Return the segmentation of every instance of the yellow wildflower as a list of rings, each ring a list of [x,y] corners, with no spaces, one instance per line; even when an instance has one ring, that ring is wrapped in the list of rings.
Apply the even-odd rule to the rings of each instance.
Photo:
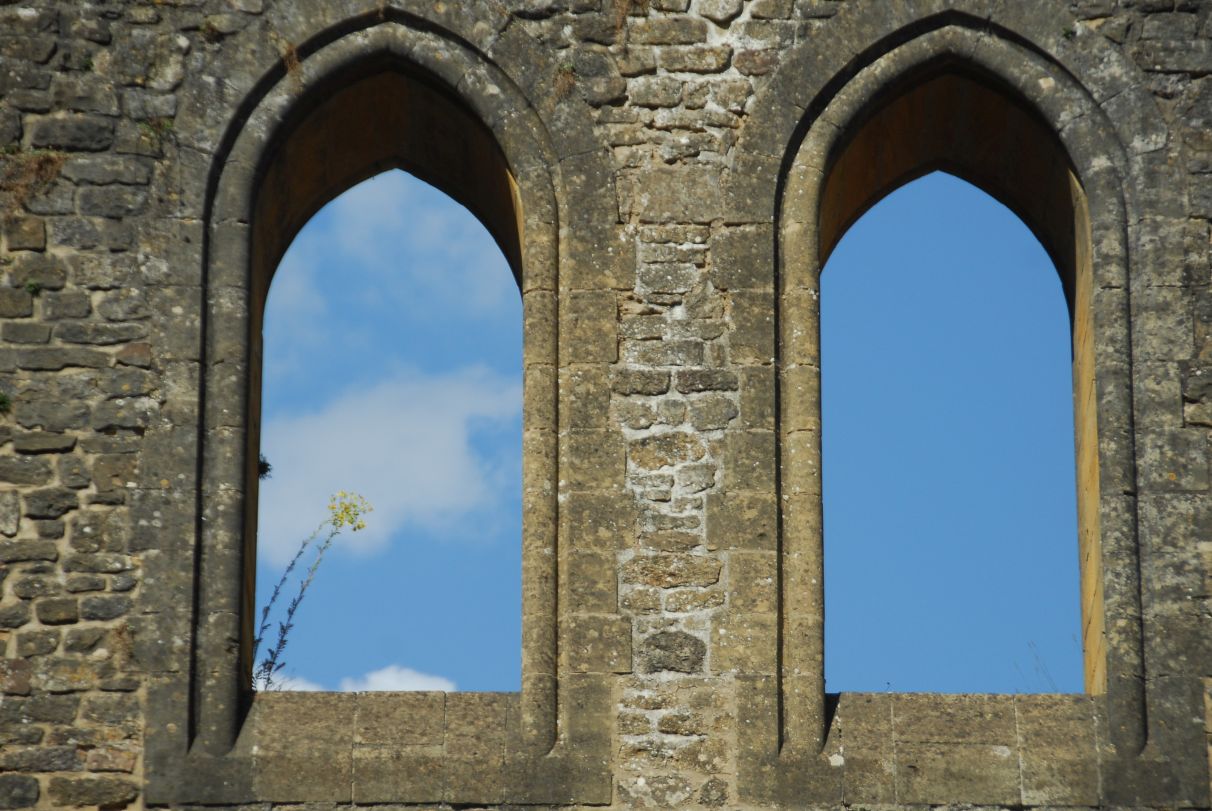
[[[364,514],[373,511],[373,507],[367,500],[357,493],[352,493],[342,490],[331,497],[328,506],[331,526],[335,529],[350,527],[352,531],[357,531],[365,528]]]

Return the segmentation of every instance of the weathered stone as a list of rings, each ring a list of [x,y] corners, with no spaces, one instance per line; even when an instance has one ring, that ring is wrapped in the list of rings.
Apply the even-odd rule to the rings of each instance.
[[[22,250],[43,251],[46,246],[46,231],[44,219],[36,217],[11,216],[4,220],[3,229],[5,240],[10,251]]]
[[[728,784],[723,780],[717,777],[712,777],[701,786],[698,796],[698,802],[702,805],[709,807],[720,807],[728,804]]]
[[[45,118],[37,122],[31,129],[31,144],[36,148],[58,149],[78,151],[99,151],[107,149],[114,143],[114,124],[111,119],[85,114],[68,114],[55,117]]]
[[[65,530],[65,526],[63,521],[55,519],[49,520],[37,520],[33,522],[34,526],[39,538],[51,540],[55,540],[64,537]]]
[[[111,620],[126,614],[131,610],[131,599],[125,596],[113,595],[97,595],[83,598],[80,603],[80,618],[87,620]]]
[[[728,427],[729,423],[739,415],[739,408],[733,400],[725,396],[719,395],[714,395],[692,400],[689,409],[690,423],[699,431],[719,430]]]
[[[89,187],[81,189],[78,196],[81,214],[111,218],[128,217],[142,212],[147,205],[148,197],[147,191],[136,187],[115,185],[102,187]]]
[[[87,294],[79,291],[64,291],[60,292],[45,293],[42,297],[44,317],[48,320],[57,320],[67,318],[85,318],[91,313],[91,304]]]
[[[87,426],[89,414],[88,404],[82,401],[66,402],[49,402],[41,400],[22,399],[17,404],[17,421],[24,428],[40,428],[47,432],[55,433],[67,430],[83,428]]]
[[[102,575],[80,574],[73,574],[66,579],[65,587],[68,592],[73,593],[100,591],[104,590],[107,584],[105,579]],[[73,538],[73,547],[79,551],[89,551],[78,546]]]
[[[662,554],[649,556],[637,556],[623,566],[623,578],[625,582],[664,588],[683,586],[708,586],[718,582],[722,564],[716,558],[694,555],[676,554]]]
[[[115,553],[97,553],[95,554],[78,554],[70,556],[64,564],[65,571],[76,572],[115,574],[131,569],[131,562],[127,556]]]
[[[104,346],[123,343],[146,337],[147,328],[137,324],[117,324],[76,321],[62,321],[55,325],[55,338],[68,343],[100,345]]]
[[[129,321],[146,319],[150,314],[146,296],[143,291],[135,289],[123,289],[103,294],[97,306],[98,313],[107,320],[114,321]]]
[[[4,323],[0,333],[0,338],[10,343],[17,344],[46,344],[50,338],[50,326],[42,324],[15,322]]]
[[[29,604],[25,602],[19,602],[4,606],[0,606],[0,629],[12,629],[19,628],[28,623],[31,617],[31,610]]]
[[[0,776],[0,808],[7,809],[33,808],[38,802],[40,797],[40,785],[36,777],[24,775],[7,774]]]
[[[0,806],[169,807],[824,807],[1207,808],[1207,643],[1209,443],[1212,407],[1204,366],[1211,361],[1212,22],[1200,0],[843,3],[838,0],[524,0],[417,3],[215,0],[88,4],[29,0],[0,5],[0,187],[32,157],[52,175],[28,189],[0,188],[0,387],[12,405],[0,421],[0,590],[0,686]],[[239,574],[255,569],[242,519],[257,509],[239,460],[255,451],[259,301],[279,254],[307,214],[354,180],[399,162],[453,195],[489,222],[526,290],[522,692],[514,695],[243,695],[237,679],[246,607]],[[909,176],[944,165],[1011,199],[1056,257],[1071,300],[1076,356],[1093,347],[1093,389],[1078,379],[1079,430],[1098,450],[1100,536],[1081,540],[1082,559],[1102,561],[1106,630],[1091,629],[1086,662],[1110,671],[1097,696],[980,698],[821,695],[818,270],[831,245],[817,243]],[[1016,148],[1022,110],[1059,150]],[[961,101],[930,101],[950,81],[968,82]],[[1087,204],[1092,246],[1074,222],[1073,203]],[[846,165],[847,151],[871,143],[872,159]],[[409,92],[364,92],[362,79]],[[326,318],[305,325],[322,341]],[[985,110],[985,93],[1011,102]]]
[[[748,76],[764,75],[773,71],[778,63],[778,54],[776,50],[758,49],[739,50],[735,55],[733,63],[739,72]]]
[[[702,670],[707,646],[701,639],[680,631],[667,631],[654,634],[643,641],[640,651],[641,671],[649,673],[664,671],[673,671],[685,673],[696,673]]]
[[[26,658],[52,655],[58,648],[60,640],[60,632],[55,629],[41,629],[22,632],[17,635],[17,655]]]
[[[66,633],[63,644],[66,653],[89,654],[98,648],[107,638],[107,632],[100,628],[83,627],[70,629]]]
[[[10,276],[13,285],[28,290],[58,290],[64,286],[66,278],[66,268],[62,260],[57,257],[39,253],[23,253],[18,256],[13,264]]]
[[[14,594],[22,599],[32,599],[54,595],[59,591],[56,583],[46,577],[34,576],[18,578],[13,583],[12,589]]]
[[[35,605],[35,612],[38,619],[45,625],[57,625],[75,623],[80,618],[78,601],[74,598],[57,598],[40,600]]]
[[[113,777],[81,777],[77,778],[59,777],[52,777],[49,784],[49,794],[53,802],[61,806],[115,806],[130,802],[138,796],[139,791],[136,785],[128,779]]]
[[[77,440],[75,436],[59,433],[43,431],[24,432],[15,436],[13,440],[14,450],[23,454],[36,454],[69,452],[75,447]]]
[[[0,693],[7,695],[29,695],[31,691],[31,680],[32,666],[27,660],[7,658],[0,660]]]
[[[686,393],[692,393],[708,391],[735,391],[738,386],[738,379],[735,373],[726,369],[679,369],[676,374],[676,387],[679,392]]]
[[[732,47],[725,45],[711,47],[695,46],[662,48],[659,52],[658,60],[661,67],[669,72],[714,73],[724,71],[728,66],[732,56]]]
[[[24,484],[47,484],[52,476],[52,466],[44,459],[25,456],[0,456],[0,479],[9,484],[19,485]]]
[[[653,470],[680,463],[697,461],[703,457],[706,451],[700,439],[693,434],[686,432],[671,432],[647,436],[630,444],[630,458],[633,464],[644,469]]]
[[[0,317],[9,318],[24,318],[33,314],[33,299],[29,292],[22,289],[12,289],[0,288]]]
[[[57,518],[78,507],[78,496],[73,490],[59,487],[52,487],[28,492],[25,497],[25,516],[32,518]]]
[[[670,376],[668,372],[648,370],[619,369],[612,377],[612,390],[619,394],[626,395],[636,394],[647,395],[657,395],[662,394],[669,390]]]
[[[147,368],[151,366],[152,358],[150,345],[144,342],[126,343],[117,353],[116,359],[119,364]]]
[[[41,540],[25,539],[17,539],[15,540],[0,540],[0,561],[7,563],[31,561],[54,561],[58,559],[58,552],[55,544]],[[10,494],[16,498],[16,493]],[[14,527],[13,534],[17,531]]]

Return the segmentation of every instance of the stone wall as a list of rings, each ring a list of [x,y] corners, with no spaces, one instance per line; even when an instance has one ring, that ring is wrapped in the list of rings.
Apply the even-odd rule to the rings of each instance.
[[[1212,516],[1208,446],[1212,404],[1212,3],[1201,0],[287,0],[0,1],[0,808],[427,804],[733,808],[930,805],[1208,808],[1212,725]],[[1090,696],[824,695],[822,678],[815,274],[824,258],[818,226],[847,217],[828,185],[840,156],[881,105],[935,75],[976,81],[1029,117],[1061,156],[1036,232],[1067,234],[1079,426],[1084,570]],[[291,237],[290,195],[324,202],[375,160],[405,164],[517,231],[501,239],[523,287],[526,347],[523,691],[519,694],[249,694],[241,679],[242,575],[254,547],[242,519],[257,494],[249,463],[259,361],[248,335],[280,246]],[[393,146],[332,132],[320,101],[385,73],[437,121],[475,121],[471,165],[505,173],[490,201],[420,141]],[[353,150],[338,175],[307,167],[304,130]],[[974,148],[993,130],[963,135],[963,170],[994,188],[1005,167]],[[976,115],[952,108],[957,128]]]

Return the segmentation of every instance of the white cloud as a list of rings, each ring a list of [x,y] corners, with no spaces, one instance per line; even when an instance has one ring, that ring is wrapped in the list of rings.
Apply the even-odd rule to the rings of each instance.
[[[364,531],[343,533],[334,548],[366,553],[382,547],[398,531],[409,525],[456,535],[493,518],[493,511],[514,497],[520,465],[512,450],[486,457],[473,446],[472,433],[478,426],[517,419],[521,408],[521,383],[478,366],[443,374],[428,374],[408,369],[367,389],[350,389],[312,413],[275,417],[263,426],[262,450],[273,466],[272,477],[260,484],[259,554],[272,565],[282,565],[325,517],[329,496],[339,490],[358,492],[375,506]]]
[[[399,665],[390,665],[381,669],[370,672],[360,677],[346,677],[341,680],[339,690],[345,692],[386,691],[431,691],[452,692],[456,690],[455,683],[443,677],[419,672]]]
[[[326,688],[317,683],[301,677],[290,675],[282,676],[280,675],[274,678],[277,689],[284,691],[322,691]]]
[[[316,245],[330,251],[340,265],[356,265],[373,274],[390,274],[394,283],[388,286],[373,285],[376,295],[394,291],[393,303],[414,311],[418,301],[447,300],[473,312],[498,311],[507,295],[517,297],[517,288],[504,257],[486,230],[466,209],[442,193],[403,172],[387,172],[351,189],[332,202],[322,242],[317,239]]]

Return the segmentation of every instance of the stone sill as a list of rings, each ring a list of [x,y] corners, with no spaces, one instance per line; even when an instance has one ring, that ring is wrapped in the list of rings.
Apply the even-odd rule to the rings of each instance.
[[[465,803],[589,804],[610,802],[611,782],[603,750],[589,741],[574,748],[561,741],[549,754],[529,754],[521,741],[519,693],[370,692],[366,693],[274,692],[256,694],[236,745],[228,755],[216,757],[190,752],[179,773],[148,780],[149,803],[331,802],[336,803]]]
[[[832,709],[824,749],[818,752],[789,740],[779,747],[773,735],[741,744],[739,786],[743,800],[764,804],[873,804],[1039,806],[1161,805],[1203,807],[1204,796],[1186,797],[1176,765],[1147,749],[1141,753],[1117,753],[1107,740],[1104,697],[1075,694],[946,694],[844,693],[828,696]],[[742,691],[741,717],[770,729],[778,729],[772,690],[756,683],[753,690]]]

